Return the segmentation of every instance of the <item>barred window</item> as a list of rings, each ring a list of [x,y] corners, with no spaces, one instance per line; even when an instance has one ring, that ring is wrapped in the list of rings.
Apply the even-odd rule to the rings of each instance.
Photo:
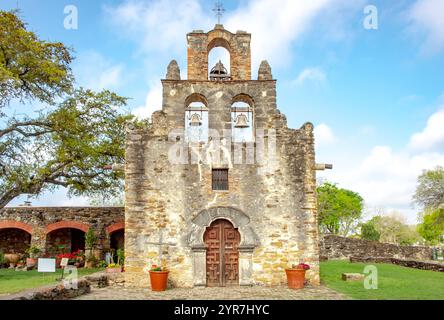
[[[212,189],[218,191],[225,191],[229,190],[228,179],[228,169],[213,169],[212,172]]]

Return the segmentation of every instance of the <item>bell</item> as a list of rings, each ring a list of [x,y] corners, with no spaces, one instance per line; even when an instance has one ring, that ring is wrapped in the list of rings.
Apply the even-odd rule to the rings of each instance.
[[[196,113],[195,112],[192,116],[191,114],[190,122],[190,126],[195,127],[201,126],[202,124],[200,116]]]
[[[235,128],[249,128],[248,119],[247,121],[247,116],[243,114],[242,114],[238,116],[237,115],[236,121]]]

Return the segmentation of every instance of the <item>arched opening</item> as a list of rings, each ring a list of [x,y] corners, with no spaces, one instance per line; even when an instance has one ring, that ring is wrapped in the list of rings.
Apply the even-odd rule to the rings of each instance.
[[[205,97],[199,94],[194,94],[186,99],[185,120],[185,138],[186,142],[208,142],[208,128],[209,124],[208,113],[208,105],[207,101]]]
[[[240,235],[239,231],[235,228],[231,222],[225,219],[219,219],[212,222],[210,226],[206,228],[204,235],[204,239],[206,250],[206,282],[208,287],[214,287],[239,286],[239,253]]]
[[[26,253],[26,250],[30,247],[31,239],[31,234],[23,229],[15,228],[2,228],[0,231],[0,250],[5,254],[22,254]]]
[[[210,80],[216,80],[212,77],[211,72],[217,65],[220,62],[226,70],[226,77],[221,77],[220,80],[229,80],[231,73],[231,61],[230,46],[227,40],[221,38],[217,38],[212,40],[208,46],[208,76]]]
[[[232,134],[232,138],[233,142],[254,142],[254,121],[253,106],[253,102],[252,98],[246,95],[237,95],[233,100],[231,108]]]
[[[110,234],[110,246],[111,252],[113,255],[113,261],[117,262],[117,250],[122,249],[124,249],[125,236],[125,232],[124,229],[120,229],[115,231]]]
[[[85,251],[85,232],[82,230],[74,228],[59,228],[61,229],[56,229],[48,233],[46,237],[46,249],[48,254],[52,255],[56,255],[62,253],[70,253],[79,250]]]

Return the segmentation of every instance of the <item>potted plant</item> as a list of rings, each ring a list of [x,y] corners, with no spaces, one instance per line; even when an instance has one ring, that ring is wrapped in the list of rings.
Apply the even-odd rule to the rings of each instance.
[[[98,259],[94,256],[93,252],[93,248],[94,248],[96,244],[98,239],[96,234],[92,228],[91,227],[85,235],[85,252],[86,262],[85,267],[88,268],[92,268],[91,266],[96,264]]]
[[[151,286],[152,291],[165,291],[167,287],[167,284],[169,271],[164,268],[160,267],[156,265],[152,265],[152,266],[149,272],[150,276]]]
[[[19,260],[16,265],[16,268],[23,268],[25,265],[25,261],[23,258]]]
[[[20,255],[16,253],[7,253],[9,254],[4,254],[5,263],[7,263],[9,264],[9,268],[15,268],[16,264],[18,263],[20,259]]]
[[[123,271],[124,261],[125,258],[124,249],[118,249],[116,253],[117,255],[117,264],[121,266],[122,267],[122,271]]]
[[[106,268],[106,272],[109,273],[118,273],[123,272],[124,255],[124,251],[123,249],[119,249],[116,251],[117,259],[117,263],[114,263],[113,253],[112,255],[111,253],[111,262]]]
[[[121,266],[118,264],[114,263],[110,263],[105,269],[106,273],[121,273],[122,271],[122,266]]]
[[[96,234],[92,227],[90,228],[85,235],[85,244],[86,250],[88,250],[92,251],[96,244],[98,239]],[[91,252],[87,252],[91,254],[93,253]]]
[[[301,263],[297,265],[293,265],[292,268],[291,268],[284,270],[286,271],[288,286],[291,289],[300,289],[304,288],[305,282],[305,275],[306,271],[310,269],[310,265],[303,263]]]
[[[26,266],[29,267],[35,267],[37,264],[37,260],[38,256],[41,251],[39,248],[33,245],[26,250],[26,251],[29,257],[27,257],[26,262]]]
[[[80,249],[72,254],[74,254],[74,264],[77,268],[82,267],[83,267],[85,263],[85,259],[84,252]]]

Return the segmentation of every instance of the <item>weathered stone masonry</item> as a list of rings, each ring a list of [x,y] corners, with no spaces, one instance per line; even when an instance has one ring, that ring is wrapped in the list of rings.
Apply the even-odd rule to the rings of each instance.
[[[432,258],[432,248],[423,246],[402,246],[398,245],[365,240],[342,237],[334,235],[325,235],[321,237],[320,246],[320,256],[322,260],[335,259],[349,259],[350,257],[371,258],[385,258],[389,259],[393,258],[406,259],[429,260]]]
[[[125,218],[126,284],[144,286],[150,285],[146,270],[151,264],[161,262],[169,267],[171,285],[178,287],[206,286],[205,246],[203,235],[212,222],[218,219],[228,220],[239,231],[241,238],[239,249],[239,285],[280,285],[286,283],[285,268],[302,260],[313,267],[307,275],[312,284],[319,284],[319,253],[315,187],[316,183],[313,125],[308,123],[297,130],[288,128],[285,116],[278,111],[276,101],[276,80],[272,79],[271,68],[265,60],[261,65],[257,80],[251,80],[250,35],[244,32],[231,33],[218,26],[208,33],[194,32],[188,35],[188,80],[181,80],[177,62],[172,61],[168,68],[166,79],[162,80],[163,90],[163,108],[152,116],[152,126],[148,129],[128,129],[126,143],[126,197]],[[205,155],[209,144],[197,144],[192,146],[194,151],[188,150],[183,135],[170,133],[185,126],[185,110],[190,102],[203,102],[209,108],[209,127],[222,133],[224,129],[230,131],[232,124],[230,110],[232,104],[237,101],[248,102],[253,109],[255,130],[265,130],[265,161],[259,162],[238,164],[234,160],[233,150],[242,150],[243,160],[247,158],[246,144],[236,143],[228,149],[232,151],[229,163],[189,163],[195,153]],[[215,46],[225,46],[231,54],[231,81],[208,81],[208,52]],[[211,184],[213,168],[229,168],[229,191],[214,191]],[[172,164],[168,158],[176,151],[184,155],[184,164]],[[273,150],[269,145],[276,133],[276,158],[266,158]],[[178,141],[185,149],[177,149]],[[254,147],[261,148],[257,140]]]
[[[44,253],[50,252],[52,242],[47,240],[53,235],[67,245],[65,251],[70,251],[70,243],[66,238],[70,235],[69,231],[76,230],[81,231],[81,235],[90,228],[94,228],[99,238],[97,249],[103,252],[108,251],[110,247],[110,235],[114,232],[124,229],[124,207],[28,207],[8,207],[0,210],[0,249],[5,252],[11,252],[24,253],[29,244],[37,246]],[[60,230],[69,230],[63,233],[57,234]]]

